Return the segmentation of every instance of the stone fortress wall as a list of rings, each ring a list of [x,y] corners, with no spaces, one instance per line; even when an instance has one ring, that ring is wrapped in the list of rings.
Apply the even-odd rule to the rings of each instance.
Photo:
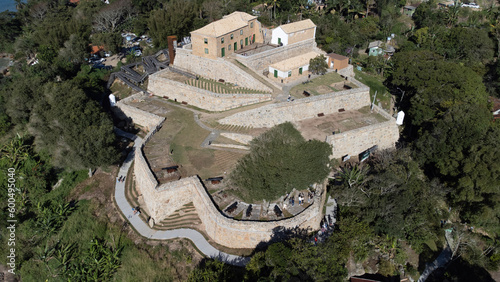
[[[309,97],[296,100],[292,102],[284,102],[267,105],[258,108],[240,112],[219,120],[219,123],[243,126],[247,126],[256,128],[265,127],[272,127],[278,124],[303,120],[317,117],[318,113],[329,114],[337,113],[342,108],[347,111],[354,110],[370,105],[369,88],[354,79],[350,80],[359,87],[358,88],[327,94]]]
[[[373,110],[388,119],[386,121],[333,135],[327,136],[326,141],[327,143],[333,146],[331,158],[340,158],[346,155],[355,156],[368,149],[376,145],[377,145],[379,150],[393,148],[399,137],[399,130],[394,118],[378,106],[374,105]]]
[[[117,101],[116,106],[111,108],[114,114],[119,118],[123,120],[130,119],[135,123],[145,127],[149,131],[156,127],[164,118],[158,116],[129,105],[127,103],[133,100],[141,99],[142,93],[136,93],[124,99]]]
[[[235,57],[238,61],[255,71],[260,71],[267,68],[269,65],[297,56],[304,54],[311,51],[315,51],[321,54],[325,54],[327,53],[317,47],[316,43],[314,39],[310,39],[280,47],[265,51],[249,56],[245,56],[240,54],[236,54]]]
[[[358,88],[317,96],[300,99],[292,102],[285,102],[267,105],[262,107],[241,112],[235,114],[219,120],[219,123],[243,126],[256,127],[271,127],[288,121],[293,122],[317,117],[318,113],[331,114],[337,113],[342,108],[347,111],[354,110],[370,105],[369,88],[351,77],[351,82],[358,86]],[[328,136],[325,141],[333,146],[331,158],[340,158],[347,154],[354,156],[376,145],[381,149],[393,148],[399,137],[399,130],[394,118],[378,106],[374,105],[373,110],[387,119],[387,121],[382,122],[337,134]]]
[[[268,92],[272,92],[272,89],[267,86],[232,63],[227,61],[223,58],[212,59],[198,56],[192,54],[192,50],[180,48],[177,48],[174,63],[174,67],[189,72],[194,73],[198,75],[216,80],[223,79],[227,82],[235,83],[239,86]]]
[[[325,193],[316,197],[312,205],[294,217],[277,221],[266,221],[268,222],[234,220],[223,215],[217,208],[198,177],[193,176],[159,185],[153,174],[145,157],[142,149],[156,131],[160,129],[165,119],[138,109],[131,112],[136,116],[130,117],[136,121],[147,121],[151,116],[155,116],[156,126],[150,123],[141,125],[149,127],[150,131],[138,146],[140,150],[135,151],[134,164],[134,170],[136,185],[143,197],[154,223],[159,222],[173,212],[189,202],[193,203],[208,236],[218,244],[232,248],[255,248],[259,243],[266,242],[272,239],[274,232],[281,228],[292,229],[296,227],[307,228],[316,228],[320,223],[322,215],[322,205],[324,201]]]
[[[148,90],[155,95],[162,97],[165,96],[172,100],[176,99],[179,102],[186,102],[191,105],[211,111],[223,111],[239,107],[262,102],[271,100],[272,98],[271,94],[220,94],[189,85],[162,77],[162,73],[170,71],[171,70],[165,69],[149,76]],[[175,59],[177,63],[180,59]]]

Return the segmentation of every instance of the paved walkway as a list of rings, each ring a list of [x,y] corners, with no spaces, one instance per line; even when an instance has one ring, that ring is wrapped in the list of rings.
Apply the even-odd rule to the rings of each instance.
[[[185,228],[163,231],[155,230],[149,227],[145,222],[141,220],[139,216],[134,216],[132,208],[133,208],[127,200],[125,194],[125,182],[118,182],[117,180],[115,187],[115,199],[118,206],[121,211],[136,231],[141,235],[147,238],[162,240],[177,238],[185,238],[191,240],[199,251],[211,258],[216,258],[222,262],[238,266],[244,266],[250,261],[250,257],[241,257],[221,252],[208,243],[202,234],[195,230]],[[132,134],[123,131],[119,129],[115,129],[115,133],[119,135],[135,141],[134,148],[129,154],[120,168],[117,178],[122,177],[126,177],[129,169],[134,158],[135,150],[139,150],[138,144],[142,143],[142,139]]]

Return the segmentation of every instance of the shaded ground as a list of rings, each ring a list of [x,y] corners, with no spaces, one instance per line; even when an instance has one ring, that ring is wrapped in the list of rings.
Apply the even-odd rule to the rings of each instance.
[[[368,106],[357,110],[326,115],[322,117],[303,120],[295,123],[298,129],[306,139],[316,139],[321,141],[325,141],[326,137],[334,133],[332,132],[339,133],[382,122],[387,120],[384,117],[377,113],[371,113]]]

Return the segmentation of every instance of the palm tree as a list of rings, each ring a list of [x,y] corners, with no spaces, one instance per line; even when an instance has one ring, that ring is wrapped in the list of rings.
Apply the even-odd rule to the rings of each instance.
[[[458,16],[460,8],[459,5],[453,5],[455,6],[448,7],[448,9],[445,16],[447,23],[448,27],[454,26],[457,22],[458,20]]]

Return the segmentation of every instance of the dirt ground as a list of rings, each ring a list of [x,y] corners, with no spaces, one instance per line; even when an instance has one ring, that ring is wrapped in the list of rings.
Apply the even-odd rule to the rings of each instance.
[[[325,141],[326,137],[334,133],[332,132],[339,133],[369,125],[378,123],[386,120],[380,114],[374,113],[370,113],[367,109],[361,108],[363,109],[326,115],[320,118],[316,118],[300,121],[295,123],[297,128],[305,139],[316,139],[321,141]]]
[[[114,55],[107,58],[106,57],[106,61],[103,64],[107,66],[108,66],[116,67],[119,61],[120,63],[119,55],[117,54]],[[126,59],[124,58],[120,61],[122,61],[122,63],[126,63]]]

